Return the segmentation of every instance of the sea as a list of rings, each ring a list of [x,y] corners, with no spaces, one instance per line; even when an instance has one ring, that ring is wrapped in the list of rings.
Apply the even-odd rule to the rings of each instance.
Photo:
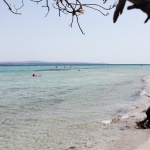
[[[106,138],[111,137],[111,132],[107,132],[105,127],[115,118],[126,118],[137,113],[136,108],[144,105],[145,109],[149,105],[150,99],[148,96],[150,95],[150,65],[121,65],[99,64],[47,64],[45,65],[36,64],[32,65],[1,65],[0,68],[0,150],[61,150],[74,149],[77,147],[81,147],[84,149],[88,149],[86,143],[98,142],[106,140]],[[33,78],[32,74],[36,74]]]

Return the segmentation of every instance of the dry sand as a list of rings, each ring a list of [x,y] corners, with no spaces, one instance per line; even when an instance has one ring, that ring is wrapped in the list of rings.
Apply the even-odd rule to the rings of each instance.
[[[150,137],[149,139],[137,148],[136,150],[150,150]]]

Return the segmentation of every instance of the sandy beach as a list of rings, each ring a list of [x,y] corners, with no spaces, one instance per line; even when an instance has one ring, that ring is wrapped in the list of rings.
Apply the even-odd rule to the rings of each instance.
[[[119,132],[115,134],[119,134],[119,138],[108,145],[108,150],[141,150],[149,150],[150,148],[150,130],[148,129],[140,129],[136,128],[136,121],[143,120],[146,115],[144,114],[146,113],[141,110],[141,112],[134,116],[134,115],[129,117],[129,118],[121,120],[118,127],[120,128],[120,131],[117,131]]]
[[[114,119],[110,124],[106,124],[104,128],[108,130],[108,132],[109,132],[113,131],[114,135],[110,137],[107,134],[105,141],[97,141],[93,142],[92,140],[85,143],[82,146],[78,147],[78,146],[76,147],[75,145],[67,148],[66,150],[149,150],[150,148],[150,130],[148,129],[138,129],[136,125],[136,121],[142,120],[146,115],[145,114],[141,108],[136,108],[138,109],[137,112],[140,112],[135,115],[132,115],[126,118],[127,117],[118,118]],[[119,127],[119,131],[118,129]]]
[[[143,120],[146,115],[145,116],[145,112],[142,111],[142,108],[137,114],[124,119],[120,120],[120,123],[117,125],[120,129],[116,134],[120,136],[115,140],[108,143],[108,147],[105,149],[110,150],[144,150],[149,150],[150,148],[150,130],[148,129],[140,129],[136,128],[136,121]],[[115,129],[115,125],[111,125],[114,127]]]
[[[150,148],[150,138],[145,142],[143,143],[145,144],[143,144],[136,149],[137,150],[149,150]]]

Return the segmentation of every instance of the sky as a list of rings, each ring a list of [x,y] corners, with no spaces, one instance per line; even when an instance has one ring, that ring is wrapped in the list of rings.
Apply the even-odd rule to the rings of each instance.
[[[142,11],[138,10],[127,10],[127,6],[131,5],[131,3],[127,2],[123,13],[115,24],[113,22],[113,13],[115,9],[109,11],[109,16],[104,16],[97,12],[89,10],[85,10],[85,14],[79,17],[80,23],[85,35],[82,34],[75,20],[72,29],[69,25],[71,22],[71,16],[62,14],[60,18],[58,15],[58,11],[51,7],[50,13],[45,18],[46,9],[32,2],[25,2],[25,6],[19,11],[23,14],[21,15],[16,15],[11,13],[6,6],[3,1],[0,1],[0,62],[11,61],[37,61],[60,62],[82,62],[101,63],[124,64],[150,64],[150,37],[149,39],[150,31],[150,20],[146,25],[144,22],[147,16]],[[109,4],[113,4],[114,1],[110,1]]]

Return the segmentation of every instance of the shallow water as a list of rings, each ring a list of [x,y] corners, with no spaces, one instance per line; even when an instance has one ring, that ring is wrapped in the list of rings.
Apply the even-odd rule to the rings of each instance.
[[[104,123],[109,123],[113,118],[120,117],[127,117],[133,113],[135,113],[132,108],[136,107],[136,104],[147,103],[149,98],[143,95],[146,93],[149,94],[150,78],[150,66],[146,65],[142,66],[138,65],[81,65],[61,66],[36,66],[1,66],[0,69],[0,134],[0,149],[5,150],[16,150],[25,149],[32,150],[37,149],[58,150],[62,150],[73,145],[79,145],[87,142],[88,141],[94,141],[105,140],[108,136],[103,127]],[[32,73],[41,75],[41,77],[32,77]]]

